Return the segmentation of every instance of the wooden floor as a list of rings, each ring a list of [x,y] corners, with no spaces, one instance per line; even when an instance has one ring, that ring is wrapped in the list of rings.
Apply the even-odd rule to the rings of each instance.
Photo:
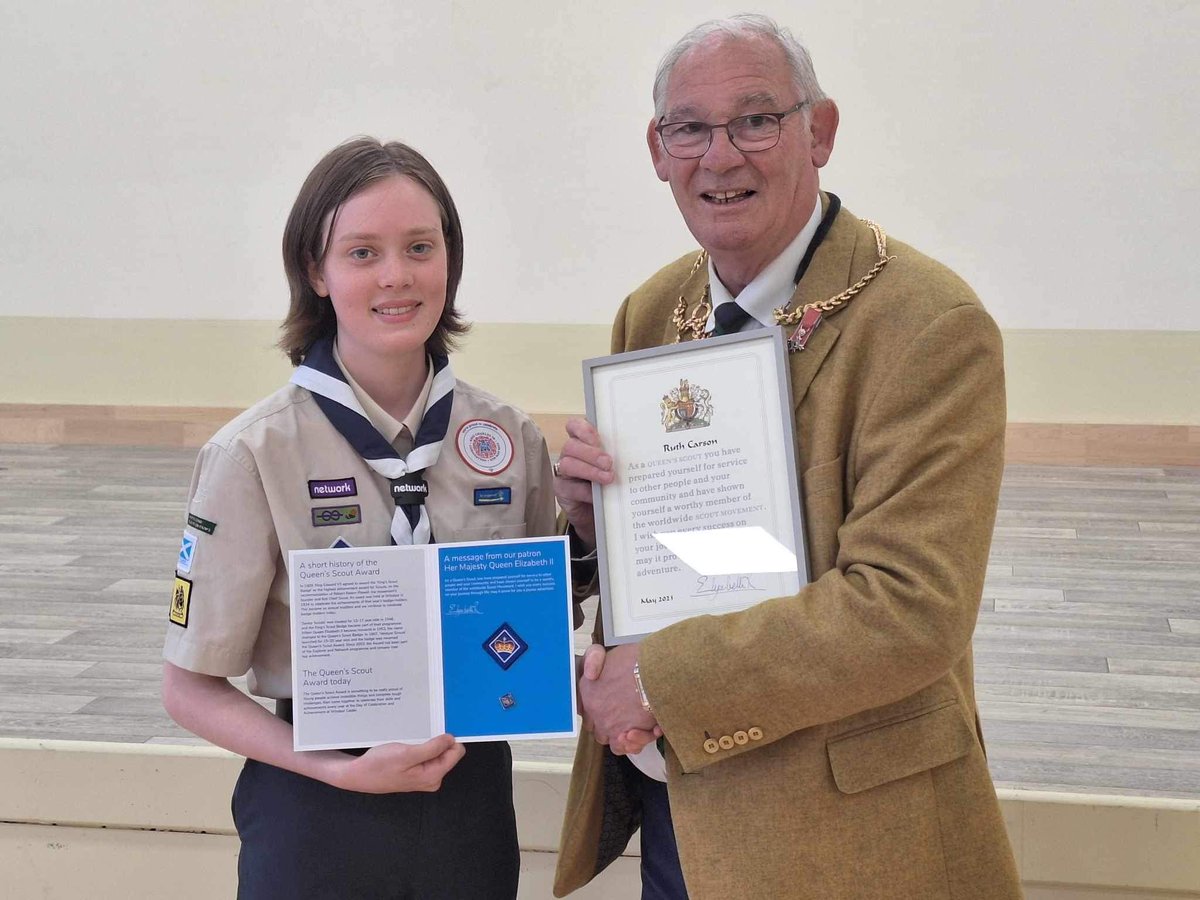
[[[976,643],[977,686],[993,773],[999,786],[1200,799],[1200,468],[1089,468],[1010,465],[1007,470]],[[159,660],[182,511],[195,451],[157,448],[17,444],[0,446],[0,736],[165,743],[196,741],[168,720],[158,700]],[[516,744],[516,757],[570,762],[571,742]]]

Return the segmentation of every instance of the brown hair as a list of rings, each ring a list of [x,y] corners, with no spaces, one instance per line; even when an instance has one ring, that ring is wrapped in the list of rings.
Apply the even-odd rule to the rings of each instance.
[[[331,223],[341,205],[369,184],[380,179],[400,175],[414,180],[429,192],[439,207],[447,250],[447,277],[446,300],[442,315],[424,347],[431,355],[447,355],[455,346],[456,338],[466,333],[470,326],[454,305],[463,265],[462,229],[458,213],[448,189],[432,165],[417,151],[400,142],[383,143],[371,137],[359,137],[341,144],[324,156],[307,177],[288,216],[282,243],[283,260],[290,291],[290,309],[280,328],[283,333],[278,345],[295,365],[299,365],[314,341],[323,336],[336,334],[336,319],[331,301],[316,294],[308,278],[310,263],[320,266],[328,249],[329,235],[323,236],[323,226],[328,216]]]

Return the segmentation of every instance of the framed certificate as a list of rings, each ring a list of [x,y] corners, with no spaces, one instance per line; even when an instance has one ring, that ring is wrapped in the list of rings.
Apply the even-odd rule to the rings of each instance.
[[[583,363],[587,412],[614,461],[615,482],[608,486],[594,485],[601,612],[607,642],[630,643],[686,617],[740,610],[768,598],[794,594],[808,581],[804,534],[799,498],[785,340],[781,328],[770,328],[587,360]]]

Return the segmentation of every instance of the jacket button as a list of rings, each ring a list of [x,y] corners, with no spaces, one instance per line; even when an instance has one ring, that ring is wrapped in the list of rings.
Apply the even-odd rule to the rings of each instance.
[[[734,733],[733,736],[734,743],[740,746],[746,745],[749,741],[749,736],[746,731],[739,730]]]
[[[715,739],[709,738],[703,743],[703,749],[710,754],[714,754],[718,752],[719,747],[718,743]]]
[[[747,734],[750,740],[755,741],[761,740],[764,735],[762,729],[756,726],[747,729]]]
[[[734,741],[732,737],[728,735],[723,735],[719,738],[718,743],[720,748],[726,750],[732,749],[734,746]]]

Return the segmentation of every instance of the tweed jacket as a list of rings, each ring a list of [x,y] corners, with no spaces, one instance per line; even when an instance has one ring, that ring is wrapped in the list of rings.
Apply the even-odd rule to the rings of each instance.
[[[746,898],[820,900],[1008,900],[1022,896],[1007,836],[986,764],[973,689],[971,642],[980,602],[1002,470],[1006,412],[1001,339],[997,328],[968,286],[946,268],[897,241],[888,241],[890,260],[875,280],[820,325],[805,349],[788,357],[811,580],[797,595],[767,600],[745,611],[682,621],[643,640],[640,673],[667,740],[668,791],[683,871],[691,900]],[[560,898],[593,878],[623,850],[641,815],[632,766],[583,734],[577,747],[554,890]],[[661,270],[624,301],[613,326],[613,353],[665,344],[677,338],[670,314],[681,294],[694,310],[708,278],[693,252]],[[877,242],[869,227],[842,209],[792,298],[794,308],[838,295],[877,264]],[[714,750],[708,739],[737,735]]]

